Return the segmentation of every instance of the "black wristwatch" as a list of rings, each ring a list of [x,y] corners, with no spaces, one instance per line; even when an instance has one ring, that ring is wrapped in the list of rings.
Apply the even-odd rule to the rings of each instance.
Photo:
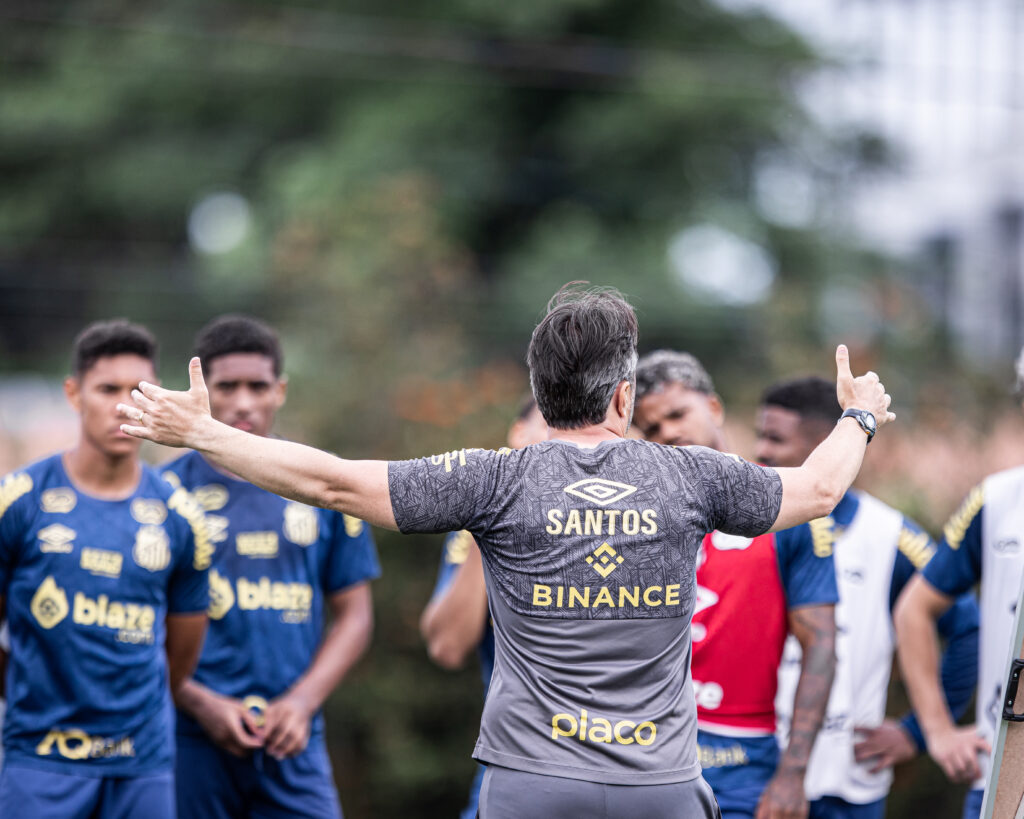
[[[840,420],[847,417],[855,418],[867,436],[867,443],[870,443],[877,430],[877,425],[875,417],[870,411],[853,408],[849,408],[842,413]]]

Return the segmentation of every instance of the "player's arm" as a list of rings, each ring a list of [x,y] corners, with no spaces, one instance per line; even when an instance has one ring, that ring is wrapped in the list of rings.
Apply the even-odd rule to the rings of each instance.
[[[835,671],[835,632],[834,605],[814,605],[791,609],[788,613],[789,630],[799,641],[802,650],[801,671],[795,694],[789,742],[781,757],[775,773],[761,797],[756,814],[757,819],[785,819],[807,816],[807,802],[804,789],[804,779],[814,742],[823,722]]]
[[[788,627],[801,646],[801,667],[794,698],[789,740],[777,766],[775,774],[762,795],[756,816],[760,819],[771,817],[779,819],[806,816],[808,807],[804,789],[804,780],[812,749],[825,716],[835,670],[835,649],[836,631],[834,606],[838,599],[834,558],[835,530],[832,518],[822,518],[777,534],[775,538],[780,577],[786,594]]]
[[[967,708],[977,681],[979,614],[976,598],[969,592],[960,596],[937,621],[937,632],[947,644],[941,660],[941,683],[944,700],[953,719],[958,719]],[[872,773],[912,759],[926,748],[926,741],[916,715],[911,711],[899,720],[887,718],[876,727],[857,726],[856,731],[860,738],[853,748],[858,762],[868,762]],[[935,543],[915,524],[905,525],[900,537],[899,546],[894,563],[890,592],[890,610],[915,572],[923,568],[935,552]]]
[[[393,529],[397,528],[389,494],[387,463],[382,461],[349,461],[301,444],[246,433],[214,420],[210,414],[208,393],[198,357],[189,363],[190,389],[184,392],[172,391],[144,382],[131,394],[137,406],[119,404],[119,412],[135,424],[122,424],[122,430],[129,434],[166,445],[195,449],[222,468],[275,494],[302,502],[347,513],[375,525]]]
[[[957,728],[947,707],[940,680],[937,624],[950,608],[956,597],[970,590],[980,578],[981,570],[983,487],[977,487],[968,496],[944,528],[944,537],[932,558],[907,584],[896,603],[893,616],[897,637],[897,652],[905,684],[930,755],[953,781],[968,782],[979,776],[978,753],[989,750],[987,742],[978,736],[973,726]]]
[[[169,613],[166,618],[166,647],[169,683],[172,695],[177,700],[178,692],[182,685],[192,674],[197,664],[208,620],[206,612],[181,614]]]
[[[853,482],[860,469],[865,451],[866,435],[854,418],[846,418],[836,425],[835,429],[808,457],[802,466],[793,468],[777,468],[783,490],[781,506],[772,531],[779,531],[829,514]],[[889,410],[891,400],[876,374],[871,372],[856,378],[851,374],[848,349],[841,345],[836,350],[837,378],[837,397],[843,410],[854,408],[866,410],[874,414],[878,428],[896,417]]]
[[[179,688],[176,699],[177,707],[193,718],[213,742],[233,755],[243,757],[263,745],[259,720],[240,700],[224,696],[189,678]]]
[[[936,623],[952,605],[953,598],[937,590],[922,575],[917,574],[910,581],[898,600],[894,616],[898,642],[898,657],[905,684],[930,754],[952,781],[969,782],[981,775],[977,758],[978,752],[990,750],[984,739],[978,736],[973,726],[957,727],[947,707],[940,680],[938,639]]]
[[[264,744],[268,752],[279,758],[293,756],[304,750],[309,740],[311,721],[331,691],[336,687],[365,652],[369,644],[373,626],[372,599],[369,582],[362,582],[330,595],[328,603],[332,616],[332,623],[311,665],[289,690],[267,706],[264,730]]]
[[[488,608],[482,560],[479,548],[468,533],[464,533],[470,543],[464,561],[455,568],[450,583],[433,597],[424,610],[420,622],[420,631],[426,641],[429,655],[436,664],[447,669],[460,669],[466,660],[481,642],[486,625]]]

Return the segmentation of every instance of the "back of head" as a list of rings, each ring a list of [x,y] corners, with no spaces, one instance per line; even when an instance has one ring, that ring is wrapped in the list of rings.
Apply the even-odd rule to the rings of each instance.
[[[579,283],[572,283],[562,288],[549,302],[547,314],[533,331],[527,357],[532,388],[542,415],[549,426],[556,429],[576,429],[600,423],[605,417],[616,387],[623,381],[634,382],[637,357],[638,324],[633,309],[618,291],[608,288],[588,288]]]
[[[78,379],[93,366],[99,359],[123,354],[136,355],[153,363],[155,371],[158,347],[158,343],[152,333],[146,328],[122,318],[95,322],[83,329],[74,340],[72,348],[71,374]]]
[[[195,341],[195,354],[200,358],[204,373],[209,374],[210,363],[218,357],[232,354],[245,353],[259,354],[271,358],[275,376],[280,376],[283,365],[283,358],[279,339],[275,331],[267,324],[253,317],[241,315],[224,315],[212,320],[199,331]]]
[[[761,402],[762,406],[775,406],[795,412],[805,421],[819,421],[834,425],[842,412],[837,396],[835,383],[818,376],[810,376],[778,382],[766,389],[762,396]]]
[[[647,354],[638,361],[636,373],[636,397],[638,401],[648,394],[660,391],[666,384],[677,383],[688,389],[708,395],[715,395],[714,385],[710,376],[696,357],[688,353],[662,349]]]

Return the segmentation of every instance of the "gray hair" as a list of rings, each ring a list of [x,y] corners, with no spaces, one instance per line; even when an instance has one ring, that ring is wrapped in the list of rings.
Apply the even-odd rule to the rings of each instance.
[[[616,388],[623,381],[634,382],[637,359],[638,323],[633,309],[619,291],[609,288],[584,288],[585,282],[572,282],[561,289],[549,302],[547,314],[533,331],[527,356],[531,384],[538,407],[547,424],[554,429],[575,429],[599,423],[604,419]]]
[[[647,354],[638,361],[636,372],[636,399],[639,400],[650,393],[661,391],[667,384],[678,383],[686,388],[709,395],[715,394],[715,388],[710,376],[696,357],[688,353],[662,349]]]

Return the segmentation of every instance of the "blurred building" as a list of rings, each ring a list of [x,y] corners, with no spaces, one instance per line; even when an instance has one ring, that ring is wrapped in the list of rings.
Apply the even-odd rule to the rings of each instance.
[[[847,194],[836,216],[841,224],[853,226],[868,243],[904,259],[916,261],[922,272],[921,282],[937,312],[944,315],[967,356],[979,363],[1002,361],[1014,355],[1024,340],[1024,91],[1024,5],[1018,0],[719,0],[732,9],[755,9],[780,16],[834,63],[807,81],[802,91],[807,108],[834,134],[872,132],[881,136],[895,159],[888,171],[852,174],[840,181]]]

